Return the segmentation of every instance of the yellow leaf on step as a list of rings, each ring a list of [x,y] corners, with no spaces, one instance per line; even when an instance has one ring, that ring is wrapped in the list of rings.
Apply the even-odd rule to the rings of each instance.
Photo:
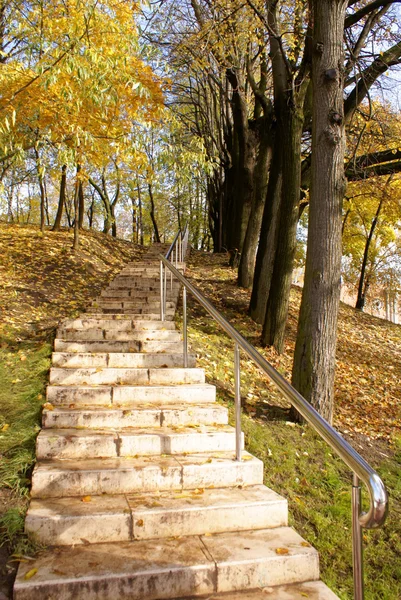
[[[145,522],[141,519],[137,521],[136,520],[136,525],[139,527],[143,527],[144,523]]]
[[[38,571],[38,569],[36,568],[34,568],[32,569],[26,573],[24,579],[27,580],[31,579]]]
[[[84,496],[81,500],[81,501],[86,503],[91,502],[91,496],[87,495],[89,496]]]
[[[43,404],[43,408],[47,410],[52,411],[54,410],[54,406],[51,403],[47,402]]]
[[[304,541],[302,543],[301,541],[301,546],[305,547],[309,547],[312,545],[308,543],[309,542]]]
[[[275,549],[276,554],[281,555],[285,555],[289,554],[289,552],[288,548],[284,548],[280,547]]]

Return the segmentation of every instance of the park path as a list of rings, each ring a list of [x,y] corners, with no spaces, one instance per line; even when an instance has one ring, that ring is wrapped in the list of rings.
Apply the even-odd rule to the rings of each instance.
[[[235,460],[235,430],[228,425],[227,409],[216,402],[216,388],[206,383],[203,369],[195,368],[195,355],[189,354],[187,368],[183,368],[183,342],[173,320],[180,291],[179,284],[169,285],[166,320],[160,320],[158,255],[167,247],[154,244],[140,261],[129,263],[85,313],[62,323],[57,331],[41,432],[37,440],[37,464],[33,474],[31,503],[26,520],[26,531],[48,547],[33,561],[21,562],[14,589],[14,600],[150,600],[200,597],[233,600],[333,600],[337,597],[319,580],[318,553],[288,526],[287,501],[263,485],[263,463],[245,451],[240,462]]]

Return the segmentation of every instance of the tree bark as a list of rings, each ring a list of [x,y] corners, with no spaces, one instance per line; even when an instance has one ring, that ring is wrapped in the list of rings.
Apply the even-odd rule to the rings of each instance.
[[[274,257],[274,263],[262,333],[262,343],[274,346],[277,351],[281,353],[284,346],[285,330],[288,312],[294,259],[296,247],[296,237],[299,209],[301,172],[301,141],[303,122],[301,97],[299,107],[286,107],[281,112],[279,130],[282,137],[283,150],[282,159],[282,193],[278,226],[277,245]]]
[[[45,191],[43,183],[43,175],[40,163],[40,159],[38,151],[35,146],[35,151],[36,163],[38,174],[38,178],[40,193],[40,229],[43,233],[45,229]]]
[[[83,183],[81,179],[79,180],[78,197],[78,223],[79,229],[83,228],[84,215],[85,207],[84,202]]]
[[[268,118],[264,118],[258,123],[259,133],[259,147],[257,153],[257,159],[253,177],[253,198],[251,210],[247,226],[238,272],[238,285],[247,288],[251,287],[253,281],[255,266],[255,261],[258,244],[260,237],[261,227],[267,191],[269,169],[272,156],[273,138],[271,128],[272,122],[270,114]]]
[[[155,238],[156,243],[160,243],[160,239],[159,232],[155,216],[155,208],[154,201],[152,184],[148,182],[148,188],[150,203],[151,208],[150,213],[150,215],[152,222],[154,230]]]
[[[55,220],[52,231],[60,231],[63,212],[66,195],[66,175],[67,169],[66,165],[62,165],[62,171],[60,185],[60,189],[58,207]]]
[[[369,233],[365,245],[358,287],[357,301],[356,302],[355,308],[362,311],[364,307],[365,301],[365,296],[367,288],[365,285],[365,276],[369,253],[370,246],[378,220],[381,210],[384,198],[382,197],[377,208],[375,215],[372,221]]]
[[[78,215],[79,209],[79,192],[80,182],[79,175],[81,168],[79,164],[77,166],[75,186],[74,195],[74,237],[73,248],[74,252],[78,250],[79,246],[79,213]]]
[[[276,134],[267,190],[267,196],[264,208],[262,223],[256,260],[254,276],[249,312],[253,320],[262,324],[265,316],[267,301],[269,294],[274,263],[274,259],[277,242],[277,235],[282,185],[282,141]]]
[[[343,77],[343,43],[344,23],[347,0],[313,0],[313,56],[312,61],[313,107],[312,156],[308,239],[305,278],[299,319],[292,378],[293,385],[327,421],[332,422],[334,398],[334,382],[338,311],[340,294],[341,260],[341,234],[342,200],[345,192],[344,161],[345,140],[344,131]],[[293,417],[299,417],[294,410]]]

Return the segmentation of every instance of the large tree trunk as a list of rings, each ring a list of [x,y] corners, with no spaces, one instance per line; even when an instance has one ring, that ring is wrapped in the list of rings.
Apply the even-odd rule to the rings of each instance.
[[[345,141],[343,121],[343,44],[344,22],[347,0],[313,0],[314,18],[312,72],[313,90],[313,112],[312,155],[308,242],[304,285],[299,320],[292,379],[293,385],[319,412],[330,423],[333,415],[335,358],[341,270],[341,208],[345,189],[344,168],[344,157]]]
[[[52,231],[60,231],[63,211],[66,195],[66,173],[67,169],[66,165],[62,165],[62,171],[60,185],[60,189],[58,207],[55,220]]]
[[[274,256],[274,264],[262,333],[262,343],[274,346],[278,352],[283,352],[285,332],[288,311],[294,258],[296,247],[296,236],[299,208],[301,169],[301,140],[303,123],[301,98],[299,107],[286,107],[281,111],[278,131],[281,136],[283,146],[282,163],[282,192],[276,250]]]
[[[232,99],[235,141],[235,146],[233,152],[234,182],[233,195],[233,211],[231,217],[232,228],[228,243],[228,250],[234,250],[241,254],[242,251],[252,205],[253,193],[253,177],[256,157],[257,135],[249,126],[248,117],[248,109],[243,85],[238,74],[233,68],[227,71],[227,77],[232,87]]]
[[[272,153],[273,139],[271,129],[272,122],[270,114],[268,118],[263,118],[259,126],[259,146],[256,165],[254,170],[253,195],[253,200],[241,256],[238,273],[238,285],[247,288],[251,287],[254,275],[255,265],[255,260],[260,234],[264,208],[267,193],[268,177]]]
[[[282,183],[282,140],[276,135],[267,190],[267,196],[264,209],[258,250],[257,252],[253,284],[249,311],[251,318],[262,325],[265,315],[274,263],[274,258],[277,241],[278,219],[279,215]]]

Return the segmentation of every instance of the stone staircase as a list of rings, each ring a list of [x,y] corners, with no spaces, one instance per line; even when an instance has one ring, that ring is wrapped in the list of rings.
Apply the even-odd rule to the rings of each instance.
[[[64,322],[58,330],[43,418],[43,428],[37,439],[37,464],[33,474],[31,503],[26,520],[26,532],[49,547],[34,560],[21,563],[14,588],[14,600],[144,600],[194,598],[242,600],[287,599],[333,600],[337,597],[319,580],[318,553],[287,525],[287,502],[263,484],[263,462],[244,451],[242,462],[235,461],[235,432],[228,424],[227,409],[215,402],[215,387],[205,383],[203,370],[195,367],[195,355],[189,355],[188,368],[183,368],[183,342],[172,321],[180,291],[178,284],[168,285],[167,321],[159,321],[159,252],[165,252],[165,246],[154,244],[140,262],[129,263],[84,315]]]

